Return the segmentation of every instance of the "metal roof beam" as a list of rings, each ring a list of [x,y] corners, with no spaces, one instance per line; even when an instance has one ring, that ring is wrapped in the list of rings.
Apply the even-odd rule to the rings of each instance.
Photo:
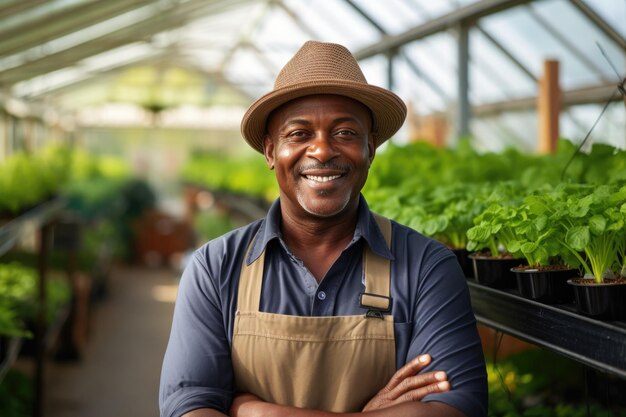
[[[124,70],[138,65],[151,64],[158,64],[162,62],[164,58],[170,59],[163,54],[152,55],[134,60],[130,62],[126,61],[120,64],[116,64],[109,66],[105,69],[92,70],[84,72],[83,76],[74,79],[66,83],[60,84],[35,93],[22,96],[20,98],[31,100],[46,97],[53,97],[59,94],[75,90],[89,84],[94,83],[94,80],[109,78]]]
[[[351,0],[344,0],[347,4],[369,23],[379,32],[384,35],[387,35],[387,31],[367,13],[355,3]]]
[[[145,20],[109,33],[98,38],[87,41],[77,46],[35,59],[13,68],[0,72],[0,84],[10,84],[70,66],[81,60],[110,50],[131,43],[146,39],[158,33],[183,25],[191,18],[229,8],[248,2],[250,0],[212,2],[208,8],[206,0],[191,0],[181,5],[175,5],[169,10],[161,10]]]
[[[602,69],[596,65],[594,61],[590,59],[571,41],[567,37],[560,33],[550,21],[542,16],[529,5],[528,9],[533,18],[560,43],[580,61],[584,65],[593,72],[600,78],[605,81],[608,81]]]
[[[563,107],[584,104],[603,104],[613,95],[613,101],[622,101],[621,94],[615,94],[617,89],[615,85],[609,83],[562,92],[562,103]],[[501,113],[511,111],[522,111],[535,109],[537,104],[537,97],[528,97],[500,102],[477,105],[472,107],[472,113],[476,116],[483,116]]]
[[[571,4],[579,9],[586,17],[590,21],[599,29],[619,46],[622,50],[626,50],[626,39],[604,19],[591,8],[585,4],[582,0],[570,0]]]
[[[5,3],[0,4],[0,18],[3,18],[7,16],[22,12],[25,10],[44,4],[50,0],[17,0],[9,1],[11,0],[3,2]]]
[[[449,29],[455,27],[460,23],[471,24],[482,17],[489,15],[536,0],[482,0],[456,10],[450,13],[427,22],[397,35],[390,36],[370,46],[357,51],[354,55],[359,60],[371,57],[378,54],[383,54],[390,50],[398,48],[406,44]]]
[[[507,49],[497,40],[490,34],[479,25],[476,23],[475,27],[486,39],[502,53],[519,69],[532,80],[536,82],[538,81],[538,78],[524,65]]]
[[[236,43],[226,51],[218,68],[224,72],[226,67],[233,57],[236,51],[241,48],[244,43],[248,42],[252,35],[259,27],[262,23],[264,18],[269,14],[269,12],[272,8],[277,2],[276,0],[267,0],[264,8],[255,18],[254,22],[249,26],[249,30],[245,33],[241,33]]]
[[[283,1],[278,1],[276,4],[286,12],[301,28],[307,35],[314,39],[318,39],[319,35],[311,27],[308,23],[301,19],[299,15],[286,5],[285,5]]]
[[[153,2],[154,0],[101,0],[94,2],[80,4],[68,9],[61,9],[28,22],[21,24],[17,27],[4,27],[0,23],[0,37],[4,39],[0,46],[0,55],[4,55],[16,53],[74,32],[104,21],[139,7]]]
[[[413,72],[416,76],[429,86],[441,99],[445,104],[449,103],[450,99],[446,92],[433,80],[429,76],[425,75],[414,61],[404,52],[400,52],[399,54],[405,61],[408,66]]]

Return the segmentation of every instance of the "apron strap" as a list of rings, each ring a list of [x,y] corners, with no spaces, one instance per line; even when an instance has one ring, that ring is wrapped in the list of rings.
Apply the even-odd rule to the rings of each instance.
[[[246,252],[242,266],[239,285],[237,311],[259,312],[261,290],[263,279],[265,252],[265,248],[258,258],[249,265],[247,265],[246,261],[257,235],[251,241]]]
[[[365,286],[365,292],[360,295],[360,303],[361,307],[369,309],[367,316],[382,317],[382,312],[391,312],[392,300],[390,296],[390,272],[391,274],[390,260],[376,255],[366,243],[364,246],[364,264]],[[391,249],[391,224],[390,220],[375,213],[372,213],[381,231],[389,249]]]

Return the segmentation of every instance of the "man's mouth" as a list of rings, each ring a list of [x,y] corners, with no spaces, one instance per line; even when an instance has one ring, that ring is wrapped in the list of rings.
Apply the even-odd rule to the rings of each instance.
[[[313,181],[323,183],[337,179],[341,177],[341,175],[331,175],[327,176],[311,175],[305,175],[305,179],[306,178]]]

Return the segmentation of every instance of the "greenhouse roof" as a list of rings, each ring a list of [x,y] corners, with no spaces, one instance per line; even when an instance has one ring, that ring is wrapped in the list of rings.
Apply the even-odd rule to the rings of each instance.
[[[98,103],[133,102],[152,109],[185,105],[246,107],[253,99],[270,90],[277,72],[306,39],[315,39],[345,44],[360,61],[368,82],[394,89],[416,113],[452,115],[467,101],[471,114],[482,117],[482,124],[472,125],[473,134],[493,127],[490,119],[506,110],[532,111],[545,59],[560,61],[560,82],[566,106],[620,99],[617,87],[626,75],[626,1],[610,0],[390,0],[382,1],[360,0],[6,0],[0,6],[0,88],[5,95],[28,102],[53,102],[71,110]],[[570,131],[578,135],[593,122],[592,113],[571,108],[566,114]],[[506,117],[498,117],[499,131],[514,133],[527,123],[522,119],[507,124]],[[624,112],[612,107],[607,113],[608,125],[623,126]]]

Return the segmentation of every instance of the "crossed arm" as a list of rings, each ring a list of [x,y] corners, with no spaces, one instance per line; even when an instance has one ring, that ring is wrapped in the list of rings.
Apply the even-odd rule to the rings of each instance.
[[[421,355],[408,363],[394,374],[386,386],[379,391],[365,406],[361,412],[353,413],[335,413],[304,409],[268,403],[251,394],[240,394],[236,396],[230,410],[230,417],[323,417],[336,416],[355,417],[365,413],[372,417],[420,417],[424,416],[433,417],[464,417],[463,413],[453,407],[440,402],[419,402],[428,394],[447,391],[451,388],[445,372],[435,371],[421,374],[417,373],[428,365],[431,359],[429,355]],[[183,417],[219,417],[225,415],[215,410],[209,409],[198,409],[185,414]]]

